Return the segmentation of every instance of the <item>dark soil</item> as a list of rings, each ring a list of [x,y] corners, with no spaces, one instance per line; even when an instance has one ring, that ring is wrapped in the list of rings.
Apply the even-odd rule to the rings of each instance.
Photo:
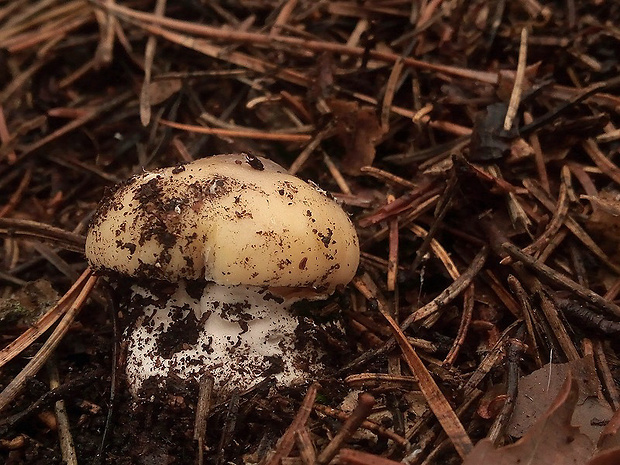
[[[341,202],[358,229],[362,253],[357,279],[326,301],[300,305],[305,336],[328,348],[326,377],[279,391],[270,380],[210,405],[203,448],[204,464],[263,463],[274,449],[296,464],[312,462],[300,437],[289,452],[278,442],[296,416],[313,381],[320,382],[315,407],[305,425],[315,452],[321,453],[343,425],[342,399],[358,388],[374,395],[375,434],[353,436],[346,447],[398,462],[406,457],[409,464],[459,464],[473,444],[491,434],[497,447],[519,440],[507,432],[519,378],[550,363],[564,363],[591,355],[599,379],[600,399],[611,411],[620,408],[618,343],[620,272],[619,78],[620,4],[612,0],[521,1],[447,0],[436,2],[195,1],[169,2],[162,17],[153,1],[0,1],[0,334],[4,346],[17,338],[71,286],[88,265],[81,251],[90,219],[110,188],[136,174],[220,153],[248,153],[251,166],[260,171],[261,155],[318,184]],[[45,367],[0,412],[0,458],[8,464],[63,464],[54,404],[63,399],[79,464],[198,464],[200,447],[194,436],[199,389],[172,378],[164,389],[153,386],[153,401],[131,399],[124,384],[122,330],[135,317],[119,308],[119,286],[99,284]],[[383,312],[394,317],[446,398],[448,411],[457,411],[469,440],[448,439],[428,406],[426,381],[415,382]],[[50,330],[0,369],[0,387],[10,384],[46,341]],[[43,281],[36,298],[23,293],[28,282]],[[356,462],[343,453],[341,463],[380,463],[368,455]],[[58,370],[60,387],[50,389],[50,372]],[[509,102],[516,89],[521,91],[518,108]],[[411,447],[398,445],[395,434],[410,441]]]

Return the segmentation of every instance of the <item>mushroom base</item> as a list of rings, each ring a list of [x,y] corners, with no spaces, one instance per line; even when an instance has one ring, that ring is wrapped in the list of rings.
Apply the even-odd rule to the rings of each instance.
[[[295,333],[299,320],[288,311],[293,302],[276,295],[264,288],[248,286],[223,286],[208,282],[201,292],[193,289],[192,283],[180,282],[173,293],[164,298],[136,285],[132,289],[131,307],[134,312],[140,307],[141,315],[127,331],[128,340],[126,370],[130,390],[135,396],[143,397],[153,390],[157,392],[172,380],[184,384],[193,384],[206,374],[214,377],[214,387],[223,395],[235,389],[245,390],[273,375],[278,385],[291,385],[297,380],[304,381],[308,376],[320,370],[321,351],[314,347],[299,347]]]

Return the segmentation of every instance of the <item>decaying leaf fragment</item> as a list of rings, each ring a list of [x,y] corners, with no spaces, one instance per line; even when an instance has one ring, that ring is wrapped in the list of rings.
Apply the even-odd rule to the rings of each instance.
[[[605,427],[598,440],[597,445],[597,451],[592,459],[586,465],[615,465],[620,463],[620,410],[617,410]]]
[[[577,384],[571,375],[569,375],[555,400],[549,409],[518,442],[496,450],[489,439],[484,439],[476,444],[472,452],[466,458],[463,465],[478,465],[482,464],[509,465],[527,464],[532,465],[580,465],[585,464],[592,454],[594,447],[592,441],[577,428],[571,425],[571,420],[579,395]]]
[[[375,148],[383,135],[384,131],[376,115],[374,107],[364,106],[360,107],[356,102],[332,99],[327,103],[337,121],[336,128],[338,139],[344,147],[346,152],[341,164],[343,172],[353,175],[358,175],[362,167],[372,165],[376,152]]]
[[[163,102],[173,95],[180,91],[182,87],[182,81],[179,79],[170,79],[166,80],[162,80],[151,82],[148,89],[150,105],[157,105]]]
[[[578,396],[571,423],[579,427],[581,432],[589,437],[592,442],[596,443],[606,423],[613,413],[608,403],[598,397],[599,385],[594,363],[593,357],[590,355],[565,364],[548,364],[528,375],[523,377],[519,382],[519,392],[515,402],[514,413],[509,424],[507,432],[513,437],[518,438],[522,436],[533,427],[534,423],[545,414],[553,403],[561,390],[564,382],[570,373],[578,389]]]

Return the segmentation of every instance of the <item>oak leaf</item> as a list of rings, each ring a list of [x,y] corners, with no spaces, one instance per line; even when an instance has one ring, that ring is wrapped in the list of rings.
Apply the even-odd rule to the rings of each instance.
[[[484,439],[478,442],[472,451],[466,458],[463,465],[480,465],[484,464],[505,465],[546,465],[550,464],[559,465],[582,465],[591,457],[594,447],[592,441],[576,427],[570,425],[574,410],[579,397],[578,386],[570,373],[551,407],[548,410],[519,441],[508,446],[496,449],[490,440]]]

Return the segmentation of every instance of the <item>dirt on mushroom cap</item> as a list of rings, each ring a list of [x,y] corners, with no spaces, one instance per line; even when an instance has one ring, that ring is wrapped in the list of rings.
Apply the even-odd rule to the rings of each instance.
[[[243,284],[261,286],[310,287],[327,291],[350,280],[356,271],[359,259],[359,247],[354,227],[345,212],[334,201],[271,161],[243,154],[215,156],[177,167],[162,169],[134,177],[123,184],[102,203],[88,233],[86,248],[88,258],[94,268],[119,272],[124,274],[176,281],[180,279],[205,279],[222,284]]]

